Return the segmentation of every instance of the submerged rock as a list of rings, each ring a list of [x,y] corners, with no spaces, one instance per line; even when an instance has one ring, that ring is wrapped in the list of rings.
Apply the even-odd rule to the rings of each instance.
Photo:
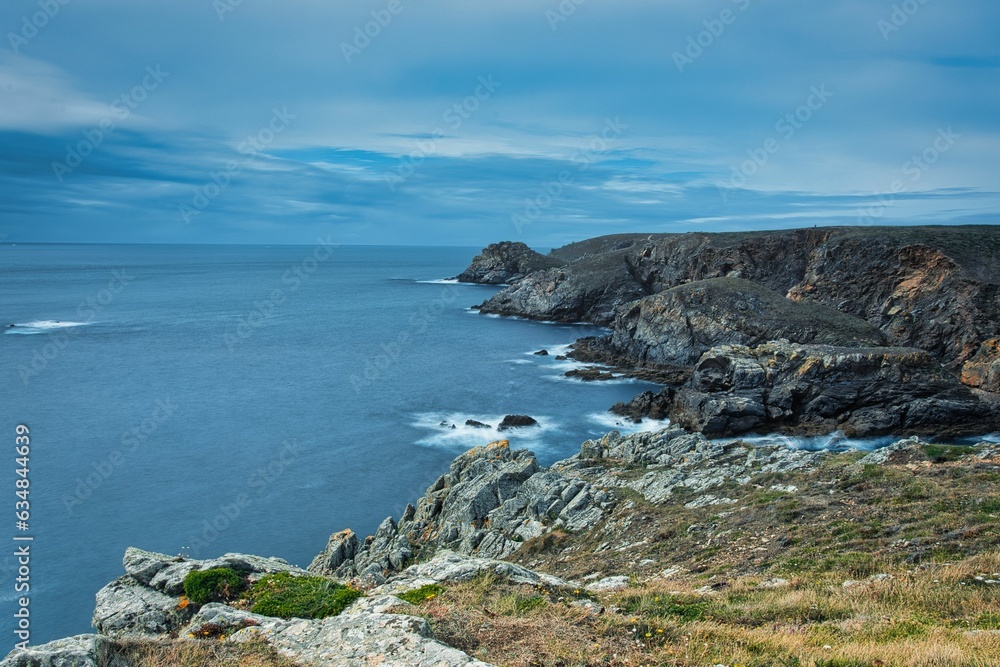
[[[539,425],[538,424],[537,420],[529,416],[523,415],[506,415],[496,429],[502,431],[514,428]]]

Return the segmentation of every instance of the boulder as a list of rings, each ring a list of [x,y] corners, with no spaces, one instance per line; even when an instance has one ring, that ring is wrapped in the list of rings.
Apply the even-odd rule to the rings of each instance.
[[[22,649],[15,649],[0,662],[0,667],[105,667],[112,652],[112,644],[109,638],[92,634],[84,634]]]
[[[523,415],[506,415],[496,429],[502,431],[514,428],[539,425],[538,424],[537,420],[529,416]]]
[[[482,428],[486,429],[493,428],[488,424],[470,419],[465,422],[465,425],[470,427],[477,428]]]

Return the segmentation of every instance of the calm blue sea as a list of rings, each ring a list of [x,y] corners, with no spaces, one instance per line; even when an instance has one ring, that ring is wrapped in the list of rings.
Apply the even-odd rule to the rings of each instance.
[[[305,567],[331,533],[349,526],[364,535],[419,496],[458,453],[498,436],[464,427],[466,418],[495,424],[507,413],[531,414],[542,427],[508,434],[513,446],[531,448],[547,463],[574,453],[583,440],[616,427],[606,408],[648,387],[638,382],[587,384],[560,377],[572,364],[531,354],[542,347],[552,351],[598,329],[483,317],[468,308],[490,296],[496,288],[445,283],[467,265],[479,248],[48,245],[0,245],[0,406],[0,440],[6,463],[0,486],[0,568],[0,656],[12,648],[17,575],[14,535],[31,536],[30,582],[31,644],[89,631],[96,590],[122,573],[121,558],[126,546],[205,558],[233,551],[279,556]],[[22,423],[30,427],[30,520],[27,532],[15,527],[15,426]]]

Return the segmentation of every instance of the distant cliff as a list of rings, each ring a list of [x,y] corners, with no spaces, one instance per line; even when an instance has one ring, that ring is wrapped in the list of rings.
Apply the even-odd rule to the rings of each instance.
[[[1000,334],[1000,226],[976,226],[829,228],[736,233],[638,234],[607,236],[574,243],[552,251],[548,257],[559,266],[539,268],[517,279],[479,306],[481,312],[552,321],[584,321],[613,327],[612,335],[581,345],[577,358],[624,367],[693,367],[702,355],[718,345],[758,345],[774,341],[853,347],[918,348],[947,369],[938,386],[952,396],[959,381],[984,392],[973,428],[997,424],[990,394],[997,391],[1000,369],[996,341]],[[823,415],[835,424],[846,414]],[[479,257],[465,274],[476,275]],[[886,360],[905,358],[906,354],[887,354]],[[926,391],[913,385],[914,393],[926,398]],[[898,368],[904,390],[907,375]],[[889,432],[899,432],[899,425],[884,427]],[[849,358],[834,352],[830,359]],[[751,389],[735,385],[733,391]]]

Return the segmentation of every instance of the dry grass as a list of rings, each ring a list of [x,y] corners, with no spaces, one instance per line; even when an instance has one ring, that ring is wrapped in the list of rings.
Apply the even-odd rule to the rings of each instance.
[[[108,662],[108,667],[296,667],[297,664],[280,655],[263,640],[234,643],[215,640],[196,640],[178,639],[174,640],[127,640],[119,643],[114,654]]]
[[[881,667],[898,666],[983,667],[1000,665],[1000,587],[978,583],[974,577],[1000,571],[1000,552],[968,558],[960,563],[894,575],[893,579],[865,582],[846,588],[800,578],[778,589],[759,589],[760,576],[731,579],[710,595],[696,592],[705,582],[697,579],[655,581],[601,597],[605,610],[598,615],[571,603],[583,598],[582,592],[551,590],[512,585],[488,576],[449,586],[419,607],[419,613],[428,619],[439,639],[502,667],[553,666],[718,665],[753,667],[780,665],[803,667]]]

